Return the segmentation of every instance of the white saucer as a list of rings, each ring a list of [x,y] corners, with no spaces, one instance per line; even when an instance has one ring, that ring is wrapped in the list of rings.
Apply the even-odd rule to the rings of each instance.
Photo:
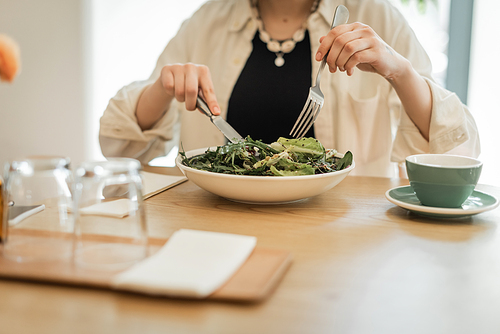
[[[464,203],[461,208],[445,208],[426,206],[422,205],[416,196],[411,186],[401,186],[388,190],[385,195],[390,202],[415,213],[424,216],[436,218],[456,218],[465,217],[491,210],[499,206],[499,200],[493,196],[477,190],[475,190]]]

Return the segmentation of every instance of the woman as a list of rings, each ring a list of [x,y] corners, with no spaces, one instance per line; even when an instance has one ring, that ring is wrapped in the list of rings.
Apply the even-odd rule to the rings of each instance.
[[[100,139],[104,156],[131,156],[146,162],[157,156],[164,155],[166,150],[180,141],[185,150],[224,144],[224,138],[207,118],[197,113],[185,112],[195,110],[197,94],[201,92],[213,113],[222,115],[243,135],[269,142],[288,134],[306,100],[312,78],[316,76],[320,60],[326,55],[330,74],[323,73],[321,87],[325,97],[325,104],[308,136],[315,136],[326,147],[353,152],[357,164],[355,175],[394,176],[398,166],[409,154],[450,152],[475,156],[479,155],[479,141],[476,127],[472,116],[456,95],[432,82],[430,61],[404,18],[394,7],[384,0],[220,0],[207,2],[183,25],[164,50],[150,79],[126,86],[112,99],[101,120]],[[346,5],[350,13],[349,23],[330,30],[333,14],[338,4]]]

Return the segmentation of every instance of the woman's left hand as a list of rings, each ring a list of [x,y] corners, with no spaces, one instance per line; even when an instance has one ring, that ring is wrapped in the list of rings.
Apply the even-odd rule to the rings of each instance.
[[[355,66],[363,71],[374,72],[379,74],[390,82],[398,95],[407,114],[417,127],[425,139],[429,141],[430,123],[432,104],[432,97],[429,85],[413,68],[409,61],[393,49],[379,37],[371,27],[361,23],[353,23],[338,26],[330,30],[328,34],[320,39],[321,44],[316,55],[316,60],[320,61],[328,52],[327,63],[331,73],[335,72],[337,68],[341,71],[346,71],[349,76],[353,74]]]
[[[355,23],[340,25],[330,30],[328,34],[320,39],[321,44],[315,57],[317,61],[321,61],[327,52],[327,62],[330,72],[335,73],[338,67],[339,71],[344,71],[350,76],[353,74],[355,66],[363,71],[378,73],[386,79],[390,79],[396,77],[407,69],[408,61],[394,50],[386,43],[376,33],[370,26],[357,22]]]

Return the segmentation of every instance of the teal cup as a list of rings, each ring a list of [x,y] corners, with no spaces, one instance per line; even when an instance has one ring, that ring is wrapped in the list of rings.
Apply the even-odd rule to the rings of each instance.
[[[472,193],[479,179],[482,168],[482,162],[473,158],[462,156],[442,154],[421,154],[410,156],[406,158],[406,168],[410,184],[421,203],[426,206],[449,208],[456,208],[460,207]]]

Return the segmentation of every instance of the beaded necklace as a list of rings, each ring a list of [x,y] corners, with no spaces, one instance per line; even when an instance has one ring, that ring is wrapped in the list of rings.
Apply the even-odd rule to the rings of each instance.
[[[274,62],[277,67],[283,66],[285,62],[284,54],[289,53],[296,47],[296,43],[300,42],[304,39],[305,35],[305,31],[307,28],[307,19],[305,20],[300,29],[299,29],[293,34],[292,38],[282,41],[278,41],[271,38],[269,34],[265,29],[262,21],[260,15],[258,7],[258,0],[252,0],[252,11],[257,23],[259,33],[259,37],[262,42],[266,43],[268,50],[276,54],[276,58]],[[311,8],[310,13],[314,13],[317,9],[319,5],[320,0],[315,0]]]

